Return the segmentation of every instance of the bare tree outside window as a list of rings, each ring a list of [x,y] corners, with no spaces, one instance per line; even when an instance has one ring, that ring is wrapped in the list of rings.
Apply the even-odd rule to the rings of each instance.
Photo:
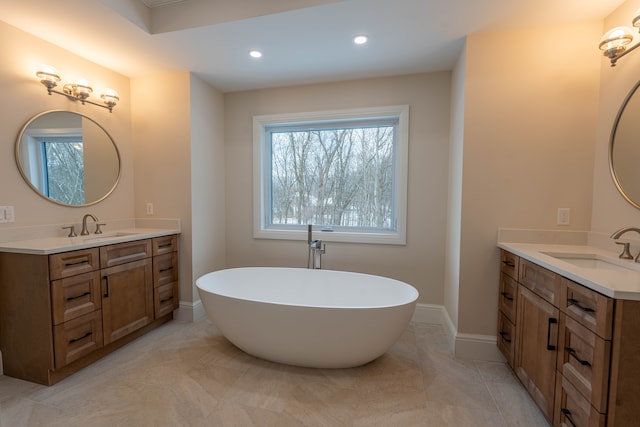
[[[271,223],[300,225],[309,224],[320,224],[328,226],[378,230],[394,230],[394,168],[395,126],[391,124],[379,125],[366,125],[296,130],[273,130],[269,132],[271,140]]]
[[[48,142],[43,142],[43,150],[46,180],[47,196],[64,204],[77,205],[85,204],[84,181],[84,165],[83,146],[82,141]]]

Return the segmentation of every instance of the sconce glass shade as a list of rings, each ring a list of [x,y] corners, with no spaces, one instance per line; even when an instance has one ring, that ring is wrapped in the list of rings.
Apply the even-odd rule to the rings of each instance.
[[[43,65],[37,70],[36,75],[40,80],[42,84],[46,86],[48,91],[57,86],[57,83],[61,80],[58,74],[57,75],[57,71],[54,67],[47,65]]]
[[[93,90],[92,88],[87,81],[83,79],[79,79],[75,85],[74,86],[74,95],[83,100],[89,97]]]
[[[632,22],[633,27],[638,28],[640,28],[640,9],[638,9],[635,13]]]
[[[101,96],[104,102],[109,108],[110,109],[114,107],[117,103],[119,99],[118,93],[114,90],[109,88],[106,88],[104,92]]]
[[[611,58],[623,52],[626,48],[625,46],[632,42],[633,38],[633,33],[628,27],[615,27],[607,32],[601,39],[599,46],[600,50],[604,51],[604,55]]]

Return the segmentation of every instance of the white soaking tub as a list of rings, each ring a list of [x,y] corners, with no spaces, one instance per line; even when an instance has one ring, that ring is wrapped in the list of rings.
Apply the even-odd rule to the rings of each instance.
[[[267,360],[298,366],[322,368],[342,368],[358,366],[370,362],[385,353],[406,329],[415,309],[418,292],[415,288],[403,282],[384,277],[340,271],[287,268],[252,267],[221,270],[207,274],[197,279],[196,284],[208,317],[228,340],[247,353]]]

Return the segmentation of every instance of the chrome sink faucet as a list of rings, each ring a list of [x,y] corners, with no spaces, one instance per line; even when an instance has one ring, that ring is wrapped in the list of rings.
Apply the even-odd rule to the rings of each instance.
[[[80,234],[83,236],[89,235],[90,234],[87,227],[87,222],[88,218],[91,218],[96,224],[96,229],[95,234],[101,234],[102,232],[100,229],[100,225],[105,225],[103,224],[98,224],[98,220],[99,221],[97,217],[91,214],[85,214],[82,221],[82,229]]]
[[[623,227],[613,233],[610,237],[615,240],[617,240],[624,234],[628,232],[633,231],[640,234],[640,228],[634,227]],[[619,258],[624,259],[634,259],[629,250],[630,242],[615,242],[616,244],[623,245],[623,252],[619,256]],[[638,263],[640,262],[640,252],[635,258],[635,262]]]
[[[315,239],[314,241],[312,238],[312,226],[310,223],[308,226],[308,263],[307,268],[312,269],[321,269],[321,257],[325,252],[325,246],[322,242],[322,240]]]

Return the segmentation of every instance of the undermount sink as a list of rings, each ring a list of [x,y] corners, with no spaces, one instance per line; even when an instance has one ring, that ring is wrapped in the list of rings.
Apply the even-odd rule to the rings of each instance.
[[[104,240],[122,237],[133,236],[139,234],[134,232],[114,232],[112,233],[100,234],[96,235],[92,235],[84,238],[83,240],[86,242],[99,242]]]
[[[637,270],[633,265],[625,266],[608,259],[600,255],[592,253],[573,253],[551,252],[541,252],[544,254],[581,268],[611,270],[624,271]],[[626,261],[619,261],[620,263],[624,263]]]

